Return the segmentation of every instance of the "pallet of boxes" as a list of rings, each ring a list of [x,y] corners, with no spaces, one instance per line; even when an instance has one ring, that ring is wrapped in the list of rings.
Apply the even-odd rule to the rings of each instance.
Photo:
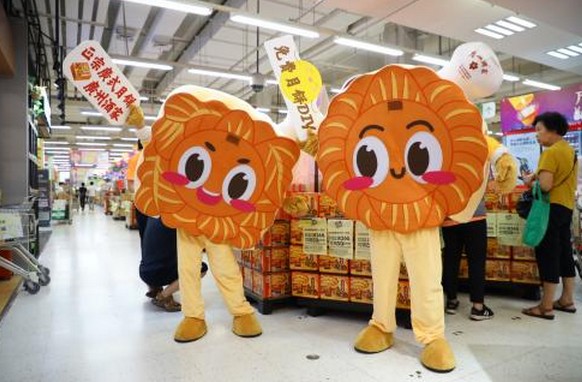
[[[292,295],[297,298],[299,304],[308,308],[308,314],[317,315],[324,310],[333,309],[372,313],[373,289],[370,258],[369,238],[367,228],[359,222],[343,218],[334,201],[325,195],[317,193],[294,193],[291,197],[302,198],[305,205],[309,206],[308,211],[302,216],[294,216],[291,220],[291,230],[290,263],[292,287]],[[409,309],[410,305],[408,282],[404,268],[399,285],[397,307],[401,309]]]
[[[487,244],[486,279],[490,284],[520,286],[535,294],[540,284],[539,274],[535,257],[534,249],[523,245],[521,239],[525,221],[518,216],[516,212],[517,201],[524,190],[523,188],[517,188],[512,192],[506,195],[499,195],[490,188],[486,194],[487,221],[488,239]],[[463,258],[461,263],[460,278],[468,278],[468,270],[467,259]]]
[[[258,246],[251,250],[234,251],[243,275],[244,290],[247,298],[256,302],[259,310],[262,314],[270,314],[275,306],[287,304],[291,301],[291,277],[289,265],[290,223],[289,216],[281,211],[274,223],[264,234]]]

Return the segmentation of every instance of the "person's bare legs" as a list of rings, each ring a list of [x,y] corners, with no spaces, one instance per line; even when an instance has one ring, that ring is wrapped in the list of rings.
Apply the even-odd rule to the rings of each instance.
[[[171,296],[176,292],[179,290],[179,282],[180,281],[176,280],[164,288],[162,292],[161,293],[164,298],[170,297]]]
[[[540,305],[546,313],[550,313],[553,309],[553,305],[555,293],[558,284],[546,282],[543,282],[543,294],[542,299]]]
[[[561,296],[558,301],[559,305],[566,307],[574,305],[574,299],[575,281],[575,277],[563,277],[562,280],[563,284],[563,288]]]

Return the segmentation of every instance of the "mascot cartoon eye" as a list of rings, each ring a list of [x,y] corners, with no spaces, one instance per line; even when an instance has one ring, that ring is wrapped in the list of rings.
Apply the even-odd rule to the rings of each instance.
[[[194,189],[202,186],[208,179],[212,169],[212,161],[207,150],[199,146],[188,149],[180,158],[178,170],[179,174],[183,175],[188,179],[189,183],[185,185],[185,187]]]
[[[230,204],[234,200],[248,201],[255,191],[257,183],[257,178],[254,169],[247,165],[239,165],[232,169],[225,177],[222,188],[222,195],[226,202]]]
[[[378,186],[386,179],[389,168],[389,157],[387,149],[384,143],[378,138],[373,136],[369,136],[364,138],[359,142],[354,150],[353,161],[353,166],[355,174],[359,177],[371,178],[372,182],[370,188]]]
[[[443,159],[443,155],[441,146],[439,142],[432,134],[425,132],[418,132],[409,139],[406,146],[405,155],[407,169],[413,179],[417,182],[425,185],[428,182],[422,177],[427,173],[437,172],[441,170]]]

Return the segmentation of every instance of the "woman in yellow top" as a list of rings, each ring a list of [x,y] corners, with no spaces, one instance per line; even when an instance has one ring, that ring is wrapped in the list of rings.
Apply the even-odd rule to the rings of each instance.
[[[542,300],[539,305],[521,311],[526,315],[550,320],[554,318],[553,309],[575,314],[576,309],[574,304],[575,270],[571,242],[571,227],[573,210],[575,203],[575,192],[577,184],[577,163],[575,150],[562,138],[568,132],[568,123],[564,116],[555,112],[546,112],[536,117],[534,125],[539,143],[546,149],[542,154],[535,174],[527,180],[530,185],[534,180],[538,180],[542,191],[550,193],[550,216],[547,230],[543,240],[535,249],[536,258],[543,287],[543,293]],[[563,284],[562,296],[554,302],[554,295],[561,276]]]

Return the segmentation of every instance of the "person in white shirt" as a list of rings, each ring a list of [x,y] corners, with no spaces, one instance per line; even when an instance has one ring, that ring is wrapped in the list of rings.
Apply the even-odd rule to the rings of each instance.
[[[93,182],[90,182],[89,186],[87,188],[87,193],[89,209],[92,210],[90,211],[94,210],[94,206],[96,195],[96,187]]]

